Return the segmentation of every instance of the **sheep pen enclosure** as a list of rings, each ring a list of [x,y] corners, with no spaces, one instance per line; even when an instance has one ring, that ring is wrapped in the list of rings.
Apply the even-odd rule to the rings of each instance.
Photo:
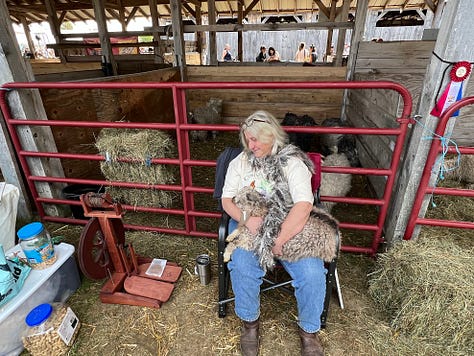
[[[97,296],[103,283],[83,279],[82,288],[68,301],[81,319],[82,327],[79,337],[71,353],[79,355],[87,354],[202,355],[238,355],[239,322],[232,312],[224,320],[217,317],[216,242],[212,239],[129,231],[125,237],[132,242],[140,255],[167,259],[178,263],[184,270],[171,299],[159,310],[136,307],[102,304]],[[409,355],[414,352],[422,354],[440,354],[448,347],[453,354],[469,354],[472,344],[465,343],[453,345],[451,340],[410,335],[395,326],[387,313],[376,304],[368,293],[369,275],[377,269],[376,261],[368,257],[354,254],[342,253],[338,266],[346,309],[340,310],[334,297],[329,311],[328,326],[321,334],[328,355],[359,354]],[[295,326],[296,307],[291,296],[275,291],[262,297],[262,343],[261,354],[293,355],[298,353],[299,343]],[[98,91],[91,99],[83,98],[81,104],[97,115],[97,121],[126,120],[131,117],[173,118],[169,103],[170,93],[158,92],[158,100],[130,95],[126,90],[118,90],[107,98],[107,93]],[[300,102],[297,106],[275,105],[269,100],[269,93],[240,93],[239,99],[229,97],[223,111],[228,123],[238,123],[247,113],[266,102],[266,108],[280,118],[290,110],[300,115],[307,113],[308,105]],[[219,132],[214,139],[206,137],[205,142],[198,140],[191,144],[191,158],[214,160],[225,147],[238,145],[236,132]],[[71,137],[66,130],[53,130],[56,142],[69,153],[80,148],[96,154],[95,143],[99,130],[82,128],[79,135]],[[377,208],[369,205],[356,206],[338,202],[331,211],[337,219],[351,223],[363,222],[372,223],[377,219]],[[71,163],[64,166],[65,176],[74,178],[94,177],[101,177],[99,164],[95,161],[82,161],[80,165]],[[182,227],[183,222],[176,216],[162,214],[155,220],[150,218],[150,214],[129,211],[124,217],[125,223],[145,219],[156,226]],[[198,277],[194,275],[194,261],[197,255],[207,253],[211,256],[213,277],[210,286],[200,286]],[[48,228],[56,237],[76,246],[82,229],[78,226],[48,223]],[[348,195],[361,198],[374,197],[371,182],[363,175],[354,175]],[[214,182],[214,169],[210,167],[194,167],[193,172],[193,185],[212,187]],[[59,103],[53,92],[49,104],[51,119],[76,115],[67,102]],[[366,245],[371,242],[371,233],[343,231],[344,244]],[[195,193],[195,208],[216,211],[217,202],[207,194]],[[190,95],[190,109],[202,106],[211,96]],[[201,219],[199,229],[216,232],[217,219]],[[462,241],[464,249],[472,249],[472,242],[460,231],[453,240]],[[472,339],[472,325],[458,337]],[[335,111],[341,102],[324,99]],[[323,110],[317,121],[321,123],[330,110]],[[435,238],[436,233],[428,231],[422,238]],[[468,279],[463,287],[469,292],[473,286]],[[121,105],[107,105],[106,99],[116,100]],[[246,104],[249,100],[258,101],[253,107]],[[293,96],[288,98],[290,102],[298,99]],[[314,150],[321,149],[315,141]],[[472,311],[472,305],[467,305],[467,311]],[[85,136],[87,143],[80,142]],[[443,239],[443,230],[438,236]],[[91,117],[84,115],[85,121]],[[307,98],[314,95],[306,93]]]

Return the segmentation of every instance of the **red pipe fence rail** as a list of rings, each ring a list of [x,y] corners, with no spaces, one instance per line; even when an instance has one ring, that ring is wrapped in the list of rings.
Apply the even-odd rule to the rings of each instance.
[[[383,229],[410,119],[412,104],[412,99],[408,90],[400,84],[388,81],[372,81],[350,82],[262,82],[258,83],[238,82],[175,82],[159,83],[151,82],[131,83],[119,82],[109,83],[89,82],[9,83],[4,85],[0,91],[0,106],[12,141],[40,218],[44,221],[72,224],[85,224],[86,221],[66,217],[50,216],[45,213],[43,204],[58,204],[77,205],[81,203],[71,200],[39,196],[34,182],[81,184],[89,184],[129,188],[151,188],[181,192],[183,208],[177,209],[122,205],[125,210],[154,213],[179,215],[184,217],[184,228],[170,228],[163,226],[154,226],[126,224],[125,229],[141,230],[200,237],[217,238],[217,232],[202,231],[197,228],[196,218],[220,218],[221,213],[217,211],[204,211],[195,209],[194,194],[198,193],[213,194],[213,187],[202,187],[193,185],[192,167],[215,167],[215,160],[191,160],[189,130],[238,131],[238,125],[213,125],[191,124],[187,123],[187,113],[185,91],[191,89],[225,90],[242,89],[306,90],[319,89],[346,89],[355,90],[370,89],[391,90],[397,92],[403,100],[403,110],[397,119],[398,127],[392,128],[320,127],[284,127],[288,132],[348,134],[361,135],[386,135],[395,137],[395,144],[389,168],[331,167],[322,167],[322,172],[383,176],[387,177],[384,192],[382,198],[334,197],[322,197],[323,201],[341,202],[359,205],[369,205],[378,207],[378,215],[376,224],[341,222],[340,226],[344,229],[364,230],[374,233],[370,246],[342,246],[341,251],[361,253],[374,255],[383,239]],[[17,126],[49,126],[136,129],[175,130],[178,150],[178,158],[153,158],[151,164],[167,164],[179,166],[181,181],[176,185],[135,183],[116,181],[70,178],[32,175],[27,161],[27,157],[37,157],[102,161],[106,159],[103,155],[71,153],[27,151],[23,148],[16,129]],[[11,91],[28,89],[151,89],[172,89],[175,123],[113,122],[54,120],[40,120],[32,118],[12,118],[6,95]]]
[[[430,219],[423,216],[419,216],[421,207],[426,196],[434,194],[441,195],[460,196],[474,198],[474,190],[455,188],[446,188],[429,186],[433,168],[437,158],[443,151],[441,136],[444,137],[448,122],[452,115],[466,105],[470,105],[474,104],[474,96],[464,98],[450,106],[442,116],[438,122],[422,175],[407,226],[404,235],[404,240],[411,240],[416,225],[426,225],[453,228],[474,229],[474,222],[437,219]],[[467,154],[474,155],[474,147],[458,147],[459,154]],[[457,153],[456,147],[449,147],[447,153]],[[460,115],[457,120],[461,119]]]

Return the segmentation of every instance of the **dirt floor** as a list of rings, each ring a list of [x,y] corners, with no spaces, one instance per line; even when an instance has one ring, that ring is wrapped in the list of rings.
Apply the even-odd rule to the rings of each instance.
[[[239,355],[238,347],[240,322],[234,314],[230,303],[227,317],[222,319],[217,316],[217,249],[215,240],[201,239],[173,236],[163,236],[149,233],[129,232],[126,240],[133,243],[140,255],[163,258],[176,262],[183,267],[183,272],[170,300],[159,309],[120,305],[102,304],[98,297],[103,281],[92,281],[84,278],[80,289],[66,302],[77,314],[82,324],[78,339],[71,350],[70,355]],[[360,333],[364,317],[374,318],[374,307],[366,293],[366,276],[373,262],[370,258],[351,254],[342,254],[338,266],[344,300],[344,311],[339,307],[335,293],[331,303],[327,328],[320,333],[328,355],[364,354],[376,354],[367,335]],[[296,313],[295,299],[291,296],[277,290],[262,295],[262,328],[261,355],[297,355],[300,347],[295,325]],[[201,253],[210,254],[212,263],[212,278],[210,285],[202,286],[194,272],[194,258]],[[58,227],[65,241],[72,242],[80,234],[81,228],[73,226]],[[53,231],[55,226],[51,225],[49,229]]]
[[[167,235],[145,232],[126,232],[126,241],[132,243],[139,255],[176,261],[184,270],[176,285],[170,300],[159,309],[122,305],[102,304],[99,299],[99,293],[104,281],[93,281],[83,277],[81,287],[66,302],[78,316],[82,324],[78,337],[70,351],[69,355],[239,355],[240,322],[233,313],[233,303],[229,304],[227,317],[219,318],[217,312],[218,289],[217,282],[217,242],[212,239]],[[346,355],[433,355],[444,354],[442,347],[429,340],[420,340],[403,335],[391,328],[387,316],[377,309],[368,292],[368,275],[374,268],[375,260],[367,256],[349,253],[341,253],[338,263],[338,271],[343,295],[344,309],[339,306],[336,294],[332,298],[328,316],[327,327],[320,332],[327,356]],[[272,291],[262,294],[261,339],[260,355],[299,355],[300,347],[296,324],[296,307],[294,297],[279,291]],[[344,204],[337,204],[333,214],[342,221],[365,221],[370,224],[375,215],[371,207],[350,207]],[[49,232],[63,241],[77,246],[82,227],[73,225],[47,224]],[[209,285],[201,286],[198,276],[194,274],[195,258],[202,253],[210,254],[212,265],[212,277]],[[361,232],[343,232],[343,244],[370,245],[371,237]],[[350,196],[365,196],[369,194],[366,179],[355,176]],[[213,152],[220,152],[225,145],[214,142]],[[204,184],[212,185],[212,178],[204,177]],[[29,353],[24,351],[23,356]]]

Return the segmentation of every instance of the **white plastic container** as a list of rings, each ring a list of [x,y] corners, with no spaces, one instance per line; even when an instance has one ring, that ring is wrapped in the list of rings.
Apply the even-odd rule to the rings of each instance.
[[[0,242],[3,246],[5,251],[11,248],[15,245],[15,225],[16,221],[19,197],[19,189],[15,186],[4,182],[0,182]]]
[[[2,307],[0,309],[0,356],[15,356],[20,354],[23,349],[21,337],[27,327],[24,321],[27,314],[38,305],[44,303],[61,302],[65,302],[70,295],[79,288],[81,281],[74,255],[74,246],[64,243],[55,246],[56,262],[47,268],[39,270],[32,269],[18,295]],[[19,253],[23,258],[24,256],[19,244],[4,253],[8,256],[13,253]]]

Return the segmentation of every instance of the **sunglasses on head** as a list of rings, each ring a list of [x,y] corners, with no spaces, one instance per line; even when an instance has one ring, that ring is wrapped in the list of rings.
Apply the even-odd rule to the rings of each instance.
[[[264,123],[268,123],[268,121],[264,119],[257,119],[251,118],[253,119],[249,119],[240,124],[240,128],[243,130],[245,130],[250,127],[256,122]]]

